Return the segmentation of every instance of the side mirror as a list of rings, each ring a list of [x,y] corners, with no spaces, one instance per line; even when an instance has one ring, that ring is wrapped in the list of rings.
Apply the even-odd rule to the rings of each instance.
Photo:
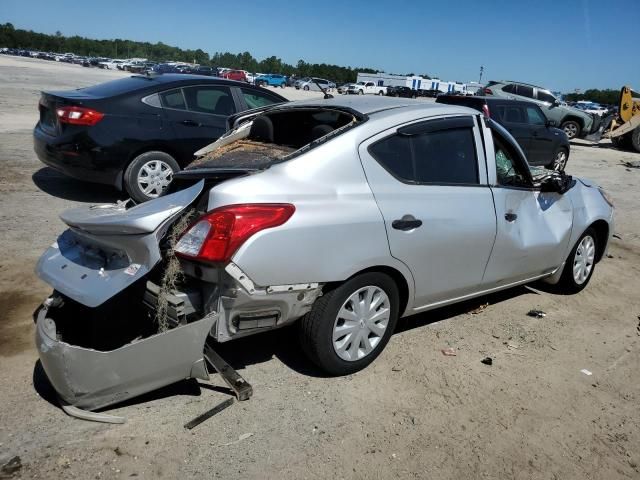
[[[573,181],[571,176],[567,175],[562,172],[550,175],[542,180],[540,184],[541,190],[543,192],[553,192],[561,194],[565,193],[571,186]]]
[[[546,126],[549,127],[555,127],[557,126],[557,122],[554,120],[547,120],[546,122]]]
[[[556,107],[559,106],[561,105],[559,104],[561,104],[559,100],[556,99],[552,104],[552,106]]]

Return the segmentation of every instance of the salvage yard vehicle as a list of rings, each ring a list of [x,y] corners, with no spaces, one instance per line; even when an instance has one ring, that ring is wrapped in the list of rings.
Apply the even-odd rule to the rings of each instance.
[[[576,293],[586,287],[613,234],[613,206],[605,193],[593,183],[545,169],[533,176],[519,145],[502,126],[477,111],[463,107],[388,98],[341,97],[324,100],[293,102],[230,116],[228,133],[198,152],[199,160],[175,176],[172,193],[134,207],[126,203],[77,207],[60,215],[69,227],[41,257],[35,270],[55,291],[36,312],[36,344],[45,373],[64,402],[80,409],[97,409],[189,377],[209,378],[202,348],[297,323],[303,350],[320,369],[331,375],[347,375],[365,368],[381,353],[395,329],[398,319],[478,296],[543,279],[559,292]]]
[[[520,82],[506,81],[490,81],[481,92],[485,95],[516,99],[533,102],[539,105],[548,119],[555,122],[565,133],[569,139],[582,138],[597,131],[601,124],[600,116],[591,114],[579,109],[564,105],[552,95],[550,91],[541,87]]]
[[[287,77],[283,75],[279,74],[263,74],[256,77],[254,80],[255,85],[262,86],[272,86],[284,88],[287,86]]]
[[[415,98],[421,95],[419,91],[406,86],[388,86],[386,94],[387,96],[409,98]]]
[[[43,92],[39,103],[40,118],[34,130],[34,147],[40,161],[69,176],[85,181],[108,184],[127,191],[135,201],[140,202],[157,197],[167,188],[174,174],[193,160],[193,153],[222,135],[227,129],[226,119],[231,114],[264,105],[286,102],[284,97],[251,85],[211,77],[176,74],[153,74],[149,75],[136,75],[81,89],[69,91]]]
[[[615,147],[625,149],[632,149],[640,153],[640,94],[634,92],[630,86],[623,86],[620,93],[618,108],[616,113],[603,120],[600,130],[585,139],[597,142],[602,138],[610,138]]]
[[[350,94],[364,95],[366,94],[381,95],[386,95],[387,91],[387,87],[378,85],[371,81],[369,82],[359,82],[349,87],[347,92]]]
[[[301,89],[307,91],[329,91],[333,88],[335,88],[335,84],[325,79],[313,77],[306,77],[295,82],[295,89]]]
[[[467,106],[482,112],[487,116],[504,126],[516,140],[524,152],[529,165],[544,166],[551,169],[564,170],[568,161],[570,150],[570,143],[565,133],[561,130],[555,127],[555,122],[548,120],[538,106],[532,102],[483,96],[442,95],[437,98],[436,103]]]

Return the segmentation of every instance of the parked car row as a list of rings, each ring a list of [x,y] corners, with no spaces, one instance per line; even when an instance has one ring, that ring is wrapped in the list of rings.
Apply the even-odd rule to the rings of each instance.
[[[602,120],[601,116],[592,114],[578,108],[572,107],[559,101],[548,89],[530,84],[512,81],[491,81],[480,91],[480,95],[523,100],[535,103],[541,108],[548,120],[553,121],[563,130],[569,139],[584,137],[598,131]]]

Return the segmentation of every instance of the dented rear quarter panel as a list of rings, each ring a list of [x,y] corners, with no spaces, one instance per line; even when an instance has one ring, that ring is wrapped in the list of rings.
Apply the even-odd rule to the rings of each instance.
[[[392,257],[389,250],[384,222],[367,181],[357,154],[358,137],[354,129],[290,161],[276,165],[258,174],[229,181],[214,187],[210,192],[208,209],[230,204],[247,203],[293,203],[297,210],[285,225],[276,228],[265,230],[251,237],[235,254],[232,260],[258,285],[264,286],[316,282],[322,283],[345,280],[359,271],[376,266],[389,266],[401,272],[409,285],[411,298],[413,294],[413,279],[407,267]]]

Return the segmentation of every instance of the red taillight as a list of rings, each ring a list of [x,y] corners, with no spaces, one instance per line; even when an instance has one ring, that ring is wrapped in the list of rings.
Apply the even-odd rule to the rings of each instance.
[[[246,240],[260,231],[282,225],[295,213],[295,207],[290,204],[244,204],[227,206],[213,210],[202,217],[184,233],[176,245],[175,250],[177,255],[187,258],[209,262],[227,262]]]
[[[64,106],[56,109],[56,114],[60,123],[64,123],[76,125],[92,126],[101,121],[104,116],[104,114],[95,110],[83,107],[73,106]]]
[[[484,104],[482,108],[483,113],[486,118],[490,118],[490,112],[489,108],[487,104]]]
[[[484,91],[485,94],[488,95],[493,95],[493,93],[491,89],[489,88],[485,88]]]

